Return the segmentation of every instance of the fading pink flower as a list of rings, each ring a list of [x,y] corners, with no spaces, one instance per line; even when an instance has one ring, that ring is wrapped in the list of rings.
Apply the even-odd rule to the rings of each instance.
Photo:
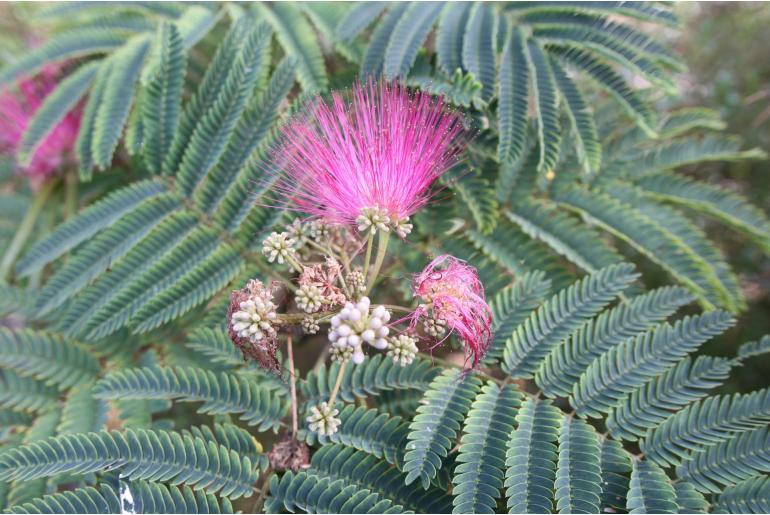
[[[57,86],[61,68],[57,65],[48,65],[36,76],[23,80],[15,87],[0,90],[0,152],[14,154],[18,152],[21,141],[30,121],[45,99]],[[80,108],[75,108],[65,116],[41,142],[32,156],[28,165],[20,167],[21,171],[37,182],[57,171],[71,158],[80,125],[81,113]]]
[[[466,361],[470,360],[474,369],[489,350],[492,337],[491,325],[492,321],[492,311],[485,299],[484,289],[478,277],[476,269],[463,261],[449,255],[441,255],[429,263],[423,271],[414,277],[412,288],[414,296],[419,298],[426,304],[421,304],[412,316],[413,327],[420,318],[430,318],[446,324],[447,331],[456,335],[462,343],[465,351]]]
[[[399,232],[399,223],[403,223],[429,200],[431,184],[455,163],[464,146],[466,133],[462,116],[450,110],[442,98],[411,90],[397,83],[371,82],[355,84],[349,94],[333,93],[329,101],[318,100],[307,108],[306,112],[293,118],[283,127],[281,141],[273,158],[283,173],[277,180],[277,190],[286,206],[330,223],[355,224],[359,215],[375,210],[386,218],[382,225],[390,225]]]
[[[341,265],[334,259],[328,257],[324,263],[319,263],[309,266],[304,266],[299,278],[299,283],[300,287],[314,287],[318,289],[322,297],[331,305],[343,305],[348,299],[337,284],[341,275]]]

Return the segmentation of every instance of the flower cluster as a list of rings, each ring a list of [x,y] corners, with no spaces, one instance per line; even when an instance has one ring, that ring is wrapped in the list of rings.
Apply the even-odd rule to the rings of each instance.
[[[270,263],[277,261],[280,265],[287,261],[292,262],[296,253],[296,241],[285,232],[278,233],[273,231],[263,242],[262,251]]]
[[[299,279],[300,291],[304,292],[300,295],[306,297],[309,295],[314,296],[317,291],[320,302],[328,306],[343,305],[348,299],[341,287],[342,281],[342,273],[340,264],[333,258],[327,257],[324,262],[308,266],[303,266]],[[308,306],[312,308],[316,304],[308,299]],[[299,308],[312,313],[301,306]]]
[[[295,294],[295,300],[299,309],[308,313],[313,313],[319,311],[324,303],[324,298],[320,289],[315,284],[308,284],[300,287]]]
[[[491,342],[492,334],[491,330],[492,314],[491,309],[485,300],[484,289],[474,268],[462,261],[449,255],[442,255],[431,261],[423,271],[415,276],[413,283],[413,295],[425,302],[418,307],[413,316],[414,323],[421,318],[427,318],[431,329],[437,334],[439,326],[446,326],[446,330],[457,335],[464,346],[466,359],[471,361],[473,367],[477,366],[488,350]]]
[[[22,138],[29,125],[30,121],[45,99],[57,86],[61,70],[58,65],[47,65],[35,76],[18,83],[17,88],[0,89],[0,152],[15,153],[19,151]],[[43,139],[31,155],[28,163],[21,167],[22,171],[38,182],[60,169],[72,156],[80,125],[81,115],[81,107],[77,106],[63,117]]]
[[[355,268],[346,276],[345,281],[349,289],[352,296],[357,297],[362,294],[366,292],[366,282],[361,268]]]
[[[415,338],[406,334],[402,334],[389,339],[388,346],[387,355],[391,357],[395,363],[399,363],[402,367],[412,363],[418,351],[418,349]]]
[[[317,406],[310,407],[310,414],[306,419],[309,425],[310,430],[324,436],[330,436],[336,433],[341,421],[337,416],[340,411],[327,403],[327,402],[323,402]]]
[[[348,99],[334,93],[329,102],[317,101],[284,127],[279,147],[272,156],[282,175],[269,177],[283,206],[309,215],[306,220],[295,220],[282,231],[270,234],[262,243],[267,262],[290,265],[284,281],[289,298],[279,304],[287,310],[280,315],[269,291],[253,280],[244,291],[234,293],[230,317],[231,336],[245,353],[275,351],[278,326],[300,326],[304,334],[315,334],[328,324],[329,359],[337,363],[335,384],[327,401],[310,407],[306,417],[309,430],[328,437],[336,432],[341,423],[335,402],[348,365],[365,361],[364,344],[384,352],[402,368],[411,365],[418,355],[418,339],[427,336],[440,342],[454,333],[464,345],[467,359],[476,366],[488,349],[491,337],[491,313],[475,269],[452,256],[440,256],[414,278],[412,292],[421,302],[415,310],[400,320],[391,321],[391,311],[383,305],[372,305],[371,298],[388,251],[390,232],[404,239],[413,231],[409,218],[430,199],[432,184],[455,163],[464,143],[463,117],[449,110],[443,100],[389,82],[355,84]],[[285,456],[276,456],[276,463],[283,465],[287,456],[293,459],[294,449],[287,444]],[[292,464],[303,464],[300,455]],[[392,306],[410,313],[411,308]],[[373,255],[375,234],[379,240]]]
[[[230,338],[241,351],[245,358],[251,358],[265,368],[275,370],[279,370],[279,364],[276,357],[277,343],[277,330],[279,323],[277,312],[277,306],[272,302],[273,293],[258,280],[250,280],[244,289],[232,291],[228,317]]]
[[[333,348],[340,349],[344,352],[350,351],[351,360],[356,364],[362,363],[365,357],[362,350],[362,344],[366,343],[380,350],[387,348],[388,344],[386,338],[389,333],[388,323],[391,317],[390,312],[383,306],[377,306],[370,311],[370,299],[364,295],[356,304],[348,302],[339,313],[331,318],[331,328],[329,334],[329,340],[332,344]]]

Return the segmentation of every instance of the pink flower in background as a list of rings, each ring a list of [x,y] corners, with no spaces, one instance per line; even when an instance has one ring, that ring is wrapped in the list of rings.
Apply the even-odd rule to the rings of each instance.
[[[476,269],[463,261],[449,255],[441,255],[429,263],[423,271],[414,277],[412,288],[414,296],[426,303],[419,306],[413,316],[413,326],[420,317],[429,317],[445,326],[449,334],[454,333],[463,343],[466,359],[472,361],[472,366],[476,367],[483,358],[489,349],[492,337],[491,325],[492,321],[492,311],[485,299],[484,289],[478,277]]]
[[[24,133],[34,114],[43,102],[46,96],[52,92],[57,85],[60,74],[60,66],[50,65],[43,68],[38,75],[21,81],[16,87],[8,87],[0,90],[0,153],[17,154]],[[80,124],[81,113],[78,107],[67,114],[42,141],[37,148],[28,165],[21,166],[21,170],[35,180],[39,181],[59,170],[72,156]]]
[[[455,163],[465,144],[463,120],[461,115],[450,110],[441,98],[414,91],[396,83],[380,82],[354,85],[349,95],[334,93],[329,101],[317,101],[309,106],[306,112],[293,118],[283,127],[281,142],[273,158],[284,174],[277,180],[277,190],[288,207],[332,223],[353,224],[361,214],[375,209],[396,226],[428,202],[431,184]]]

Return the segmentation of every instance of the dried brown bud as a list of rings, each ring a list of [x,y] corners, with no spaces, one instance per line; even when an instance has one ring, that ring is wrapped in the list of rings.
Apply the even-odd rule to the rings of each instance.
[[[295,440],[291,436],[287,436],[274,445],[272,449],[268,454],[268,458],[272,469],[279,471],[290,469],[295,473],[302,469],[308,468],[310,463],[310,449],[305,443]]]

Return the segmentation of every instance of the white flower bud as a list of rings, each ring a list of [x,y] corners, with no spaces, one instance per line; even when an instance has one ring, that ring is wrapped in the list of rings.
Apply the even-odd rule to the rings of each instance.
[[[277,261],[280,264],[294,257],[296,253],[295,247],[296,243],[294,239],[290,238],[286,232],[281,233],[273,232],[263,242],[262,251],[270,263]]]
[[[391,338],[388,343],[388,350],[387,355],[393,358],[394,362],[399,363],[402,367],[412,363],[418,351],[416,341],[413,337],[403,334],[396,337]]]
[[[346,346],[352,349],[352,362],[359,363],[365,358],[361,345],[365,342],[380,349],[386,348],[387,342],[384,338],[388,335],[389,329],[383,324],[390,319],[390,314],[384,306],[375,306],[370,314],[371,301],[366,297],[362,297],[355,305],[348,303],[331,321],[332,328],[329,333],[329,340],[335,346]]]
[[[320,329],[320,327],[316,320],[309,316],[302,319],[301,327],[306,334],[316,334]],[[331,340],[331,333],[328,338]]]
[[[272,321],[277,317],[276,311],[277,307],[270,299],[256,299],[260,302],[250,300],[238,303],[240,310],[233,312],[230,321],[231,327],[238,337],[245,338],[254,343],[261,341],[264,337],[275,337],[277,333]]]
[[[310,430],[324,436],[330,436],[336,433],[341,422],[341,420],[335,417],[339,414],[339,410],[329,406],[327,402],[322,403],[310,409],[310,414],[306,419],[309,425]]]
[[[299,309],[308,313],[313,313],[319,311],[323,304],[323,296],[321,290],[317,287],[313,285],[300,286],[295,295],[295,300]]]

